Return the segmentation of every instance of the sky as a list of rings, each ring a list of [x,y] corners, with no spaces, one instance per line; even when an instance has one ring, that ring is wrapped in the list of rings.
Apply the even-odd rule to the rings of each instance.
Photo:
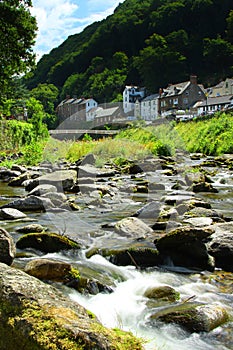
[[[31,10],[32,15],[36,17],[37,21],[38,29],[34,51],[36,54],[38,60],[45,54],[49,53],[52,49],[57,47],[64,42],[69,35],[76,34],[82,31],[87,26],[92,23],[103,19],[110,15],[119,4],[120,0],[32,0],[33,6]]]

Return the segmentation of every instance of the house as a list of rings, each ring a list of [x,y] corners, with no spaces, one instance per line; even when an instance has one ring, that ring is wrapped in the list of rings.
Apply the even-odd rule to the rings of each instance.
[[[198,101],[202,101],[206,100],[205,90],[203,86],[197,83],[197,76],[191,75],[189,81],[169,85],[166,89],[160,89],[159,94],[159,98],[158,111],[161,116],[165,116],[169,111],[184,110],[188,110]]]
[[[221,81],[220,83],[215,86],[211,87],[207,89],[208,95],[208,96],[213,97],[223,96],[228,95],[233,95],[233,78],[228,78],[224,81]]]
[[[208,98],[204,101],[199,101],[192,107],[197,110],[197,115],[199,116],[201,115],[212,114],[218,111],[225,110],[229,107],[232,106],[233,106],[233,95],[224,95],[226,96],[210,97],[206,97]]]
[[[158,110],[158,102],[159,94],[154,94],[144,98],[141,102],[141,109],[140,114],[142,119],[146,121],[152,121],[158,118],[159,115]]]
[[[86,120],[86,113],[91,109],[98,106],[98,104],[95,100],[91,98],[87,99],[83,98],[72,98],[68,97],[60,103],[57,107],[56,109],[58,117],[60,123],[67,119],[68,118],[71,120],[78,120],[82,121]]]
[[[101,108],[97,108],[95,113],[93,121],[94,121],[94,126],[102,126],[106,124],[110,124],[114,122],[116,122],[122,118],[122,109],[119,107],[121,106],[112,106],[114,107],[105,108],[99,107]]]
[[[126,86],[123,92],[123,109],[125,113],[129,113],[133,112],[134,114],[135,103],[136,101],[140,102],[145,96],[145,92],[146,92],[145,88],[140,88],[136,86]]]

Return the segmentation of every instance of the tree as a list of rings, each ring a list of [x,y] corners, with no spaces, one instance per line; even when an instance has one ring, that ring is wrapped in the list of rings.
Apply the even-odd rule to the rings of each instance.
[[[31,98],[27,100],[26,105],[28,112],[29,121],[33,126],[33,131],[37,140],[44,137],[48,135],[48,132],[46,127],[43,123],[43,121],[46,117],[43,106],[40,101],[36,100],[33,96]]]
[[[35,62],[35,55],[33,52],[32,48],[34,44],[37,28],[36,19],[31,14],[29,9],[32,4],[32,0],[1,0],[0,3],[0,57],[0,88],[2,94],[6,90],[9,81],[13,75],[26,72],[28,68],[33,66]]]

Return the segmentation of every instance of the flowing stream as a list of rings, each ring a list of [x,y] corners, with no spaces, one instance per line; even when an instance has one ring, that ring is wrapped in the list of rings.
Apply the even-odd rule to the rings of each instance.
[[[213,273],[204,271],[200,273],[189,271],[185,269],[176,269],[173,265],[162,268],[152,268],[142,271],[133,266],[115,266],[103,257],[97,254],[88,259],[85,256],[85,250],[75,253],[60,253],[43,255],[37,252],[33,252],[35,257],[37,253],[42,257],[51,258],[67,261],[78,267],[81,265],[105,275],[114,281],[112,293],[99,293],[95,295],[83,295],[71,288],[58,286],[73,299],[94,313],[103,324],[108,327],[115,327],[131,331],[137,336],[145,339],[145,349],[150,350],[216,350],[222,350],[233,349],[233,322],[229,322],[208,333],[195,333],[191,334],[185,331],[179,326],[157,322],[151,324],[149,320],[152,309],[147,306],[147,299],[143,296],[145,291],[148,287],[165,286],[170,286],[180,293],[181,302],[193,297],[194,301],[221,305],[233,316],[232,306],[233,302],[233,274],[217,270]],[[126,217],[134,205],[136,209],[142,205],[144,198],[135,195],[128,199],[128,204],[121,210],[115,212],[103,208],[98,210],[99,215],[93,212],[91,206],[82,212],[55,213],[33,213],[29,215],[31,222],[36,222],[60,232],[64,231],[76,234],[75,227],[80,235],[85,235],[85,239],[89,238],[93,245],[102,241],[117,239],[111,233],[99,229],[101,222],[111,222],[120,218]],[[232,211],[233,201],[232,191],[233,185],[233,176],[231,171],[221,169],[213,178],[214,185],[220,192],[199,195],[211,203],[212,207],[229,218],[233,217]],[[0,182],[0,203],[2,204],[17,196],[25,195],[24,189],[8,187],[6,183]],[[16,222],[5,221],[1,223],[17,241],[18,235],[15,230]],[[18,258],[18,265],[23,264],[34,257],[26,258]],[[171,185],[167,181],[166,187]]]

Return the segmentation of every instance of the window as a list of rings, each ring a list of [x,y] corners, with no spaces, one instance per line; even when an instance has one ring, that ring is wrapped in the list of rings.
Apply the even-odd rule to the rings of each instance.
[[[188,104],[188,98],[184,98],[183,101],[184,104]]]

